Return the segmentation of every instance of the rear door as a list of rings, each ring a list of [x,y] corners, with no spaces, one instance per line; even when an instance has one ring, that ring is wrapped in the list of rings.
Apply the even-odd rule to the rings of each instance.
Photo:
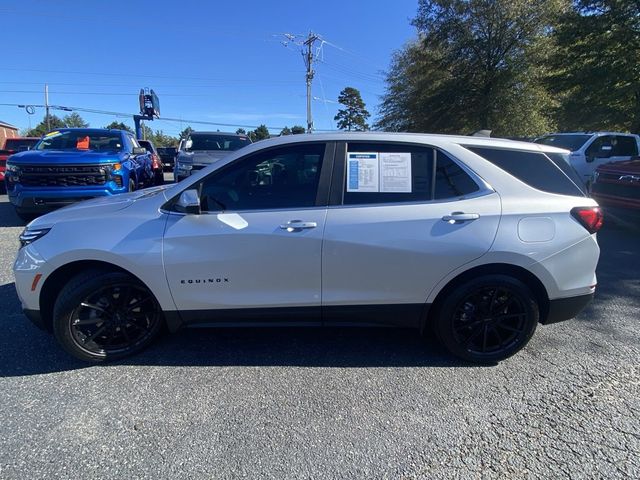
[[[322,270],[323,319],[327,324],[338,323],[392,324],[416,327],[430,290],[444,277],[453,270],[479,257],[488,251],[495,237],[501,210],[499,196],[480,181],[476,181],[463,166],[443,151],[423,145],[395,143],[354,143],[342,144],[337,151],[323,245]]]

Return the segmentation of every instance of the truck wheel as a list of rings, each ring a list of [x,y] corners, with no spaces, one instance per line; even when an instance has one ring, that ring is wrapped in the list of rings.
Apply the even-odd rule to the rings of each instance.
[[[159,335],[162,325],[162,311],[156,299],[144,285],[126,273],[100,270],[89,270],[75,276],[64,286],[55,303],[53,317],[53,325],[54,335],[65,351],[79,359],[87,361],[98,362],[122,358],[140,351],[151,343]]]
[[[37,217],[37,215],[32,213],[27,213],[25,212],[21,209],[17,207],[15,209],[16,214],[20,219],[26,223],[30,222],[32,220]]]
[[[163,185],[164,183],[164,174],[162,169],[158,169],[154,171],[154,180],[153,184],[156,186]]]
[[[435,313],[435,332],[442,343],[453,355],[468,361],[493,364],[512,356],[527,344],[535,331],[539,318],[539,307],[536,297],[524,283],[512,277],[504,275],[485,275],[466,282],[456,287],[442,302]]]
[[[136,190],[136,185],[133,179],[131,178],[129,178],[128,187],[128,192],[132,192]]]

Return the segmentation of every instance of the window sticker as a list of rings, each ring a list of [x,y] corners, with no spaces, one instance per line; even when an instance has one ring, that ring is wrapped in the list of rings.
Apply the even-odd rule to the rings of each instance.
[[[83,150],[88,150],[90,145],[90,140],[89,136],[84,136],[86,137],[79,137],[76,142],[76,149]]]
[[[377,152],[362,152],[354,153],[348,152],[347,157],[347,192],[379,192],[379,160]]]
[[[412,193],[411,153],[406,152],[400,153],[384,153],[379,153],[380,171],[380,192]]]

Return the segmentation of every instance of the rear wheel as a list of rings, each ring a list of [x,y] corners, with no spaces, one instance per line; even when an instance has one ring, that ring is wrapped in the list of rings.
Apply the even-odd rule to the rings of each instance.
[[[72,355],[83,360],[98,362],[126,357],[141,350],[151,343],[159,334],[162,324],[162,312],[156,299],[144,285],[126,273],[95,270],[80,274],[70,280],[60,293],[55,303],[53,326],[55,336],[65,350]]]
[[[27,223],[34,219],[37,215],[33,213],[28,213],[17,207],[15,209],[16,214],[20,219],[26,223]]]
[[[437,335],[445,347],[453,354],[465,360],[482,363],[493,363],[508,358],[524,347],[533,335],[539,319],[539,307],[536,297],[526,285],[515,278],[503,275],[488,275],[474,279],[456,287],[444,300],[436,312],[435,329]]]

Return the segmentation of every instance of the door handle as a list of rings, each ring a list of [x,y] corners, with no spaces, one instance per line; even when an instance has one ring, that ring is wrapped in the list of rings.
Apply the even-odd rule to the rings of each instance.
[[[280,224],[280,228],[288,231],[289,232],[299,231],[305,229],[309,229],[318,227],[316,222],[307,222],[299,220],[293,220],[281,225]]]
[[[442,220],[447,222],[451,224],[464,223],[462,222],[472,221],[480,218],[480,215],[475,213],[453,212],[452,214],[443,216]]]

